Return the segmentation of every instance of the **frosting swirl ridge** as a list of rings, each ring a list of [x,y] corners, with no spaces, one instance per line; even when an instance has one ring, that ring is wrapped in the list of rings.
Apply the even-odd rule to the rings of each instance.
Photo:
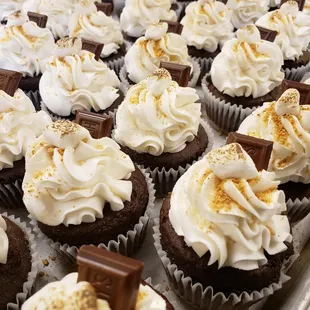
[[[9,242],[8,237],[6,233],[7,226],[5,221],[1,215],[0,216],[0,264],[6,264],[7,260],[9,246]]]

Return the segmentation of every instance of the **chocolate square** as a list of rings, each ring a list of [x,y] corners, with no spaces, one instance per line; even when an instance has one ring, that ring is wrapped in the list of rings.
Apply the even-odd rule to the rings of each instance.
[[[27,14],[29,18],[30,21],[34,22],[41,28],[45,28],[47,24],[48,16],[46,15],[41,14],[33,12],[28,12]]]
[[[1,69],[0,70],[0,90],[2,90],[5,92],[10,96],[14,96],[16,90],[17,90],[22,77],[22,74],[19,72],[9,70]]]
[[[76,113],[76,115],[75,122],[87,129],[90,133],[93,138],[95,139],[99,139],[103,137],[111,137],[112,129],[113,125],[113,121],[112,117],[105,115],[90,112],[79,110]]]
[[[255,164],[258,171],[267,170],[273,148],[273,142],[242,134],[234,132],[230,132],[227,138],[226,144],[235,143],[239,143],[243,148],[249,155],[253,160]]]
[[[164,22],[168,24],[168,28],[167,32],[169,32],[181,35],[183,29],[183,25],[181,23],[177,22],[170,21],[166,20],[162,20],[161,22]]]
[[[302,83],[295,81],[288,80],[284,80],[281,87],[282,93],[286,91],[287,89],[292,88],[296,89],[299,91],[300,95],[300,105],[310,105],[310,85]]]
[[[104,15],[111,16],[114,8],[113,3],[107,2],[100,3],[96,2],[95,4],[97,8],[97,11],[101,11],[106,14]]]
[[[275,31],[261,27],[257,26],[258,29],[260,33],[261,37],[262,40],[271,41],[269,42],[274,42],[275,39],[278,33],[276,32],[278,31]]]
[[[305,0],[295,0],[298,4],[300,12],[301,11],[303,11],[305,3]],[[286,2],[291,1],[289,0],[282,0],[281,3],[281,5],[285,3]]]
[[[164,68],[169,71],[170,74],[172,78],[172,80],[176,81],[181,87],[187,87],[190,77],[190,73],[191,69],[190,66],[177,64],[176,63],[166,62],[161,62],[160,64],[160,68]]]
[[[95,53],[95,59],[98,60],[99,60],[104,44],[84,39],[82,39],[82,49],[93,53],[94,55]]]
[[[89,282],[95,288],[98,298],[103,299],[108,301],[110,306],[113,310],[131,310],[135,309],[135,305],[137,300],[138,292],[141,280],[141,276],[144,264],[142,262],[105,250],[105,249],[92,246],[81,246],[77,259],[78,269],[78,282],[85,281]]]

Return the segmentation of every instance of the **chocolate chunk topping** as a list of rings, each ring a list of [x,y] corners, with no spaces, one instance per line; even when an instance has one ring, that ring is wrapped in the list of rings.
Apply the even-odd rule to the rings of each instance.
[[[105,115],[79,110],[76,113],[76,115],[75,122],[87,129],[90,133],[93,138],[95,139],[99,139],[103,137],[111,137],[112,128],[113,124],[113,120],[112,117]]]
[[[226,144],[235,143],[239,143],[248,154],[253,160],[255,164],[258,171],[264,170],[268,169],[269,162],[273,148],[273,142],[249,136],[234,132],[230,132],[227,138]]]
[[[18,72],[9,70],[1,69],[0,70],[0,90],[2,90],[11,96],[14,96],[16,90],[17,90],[22,77],[22,74]]]
[[[303,11],[305,3],[305,0],[295,0],[296,3],[297,1],[299,8],[300,9],[298,10]],[[285,3],[286,2],[291,1],[289,0],[282,0],[281,3],[281,5]]]
[[[284,92],[289,88],[293,88],[298,90],[300,94],[300,105],[309,105],[310,103],[310,85],[309,85],[295,81],[288,80],[285,80],[282,82],[281,91]]]
[[[41,28],[45,28],[47,23],[48,17],[49,16],[33,12],[28,12],[28,16],[30,21],[34,22]]]
[[[258,31],[259,30],[261,37],[262,40],[271,41],[269,42],[274,42],[275,39],[278,33],[276,32],[278,31],[275,31],[261,27],[257,26]]]
[[[100,3],[96,2],[95,4],[97,8],[98,11],[102,11],[102,12],[106,14],[104,15],[111,16],[114,8],[113,2],[107,2],[105,1],[104,3]]]
[[[181,87],[187,87],[190,77],[190,73],[191,69],[190,66],[167,62],[161,62],[160,64],[160,68],[164,68],[169,71],[170,74],[172,78],[172,80],[176,81]]]
[[[166,20],[162,20],[162,22],[164,22],[168,24],[168,28],[167,32],[170,32],[181,35],[183,29],[183,25],[177,22],[170,21]]]
[[[91,283],[97,292],[97,297],[108,301],[113,310],[134,310],[137,298],[143,267],[143,263],[139,261],[108,251],[102,248],[98,248],[93,246],[81,246],[77,259],[78,269],[78,282],[85,281]]]
[[[98,60],[99,60],[104,44],[84,39],[82,39],[82,49],[93,53],[94,55],[95,53],[95,59]]]

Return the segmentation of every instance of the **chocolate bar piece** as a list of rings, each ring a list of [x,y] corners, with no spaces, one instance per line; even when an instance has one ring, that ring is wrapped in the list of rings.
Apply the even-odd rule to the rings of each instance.
[[[4,91],[5,92],[10,96],[14,96],[16,90],[17,90],[22,77],[22,74],[19,72],[9,70],[1,69],[0,70],[0,90]]]
[[[273,148],[273,142],[238,133],[234,132],[230,132],[227,138],[226,144],[235,143],[239,143],[243,148],[250,156],[253,160],[255,164],[258,171],[264,170],[268,169],[269,162]]]
[[[78,282],[85,281],[91,283],[97,293],[98,298],[106,300],[113,310],[134,310],[136,304],[139,287],[141,280],[141,276],[144,264],[142,262],[105,250],[105,249],[92,246],[81,246],[77,259],[78,269]]]
[[[95,59],[98,60],[99,60],[104,44],[84,39],[82,39],[82,49],[93,53],[94,55],[95,53]]]
[[[98,11],[101,11],[106,14],[104,15],[111,16],[114,8],[113,2],[111,3],[112,2],[108,2],[100,3],[96,2],[95,4],[97,8]]]
[[[168,24],[168,28],[167,32],[169,32],[181,35],[183,29],[183,25],[177,22],[170,21],[166,20],[162,20],[162,22],[164,22]]]
[[[288,80],[284,80],[282,83],[281,89],[282,93],[286,91],[287,89],[292,88],[296,89],[299,91],[300,95],[300,105],[310,105],[310,85],[309,85],[295,81]]]
[[[47,24],[48,16],[46,15],[41,14],[33,12],[28,12],[28,16],[30,21],[34,22],[41,28],[45,28]]]
[[[301,11],[303,11],[305,3],[305,0],[295,0],[298,4],[300,12]],[[286,2],[291,1],[289,0],[282,0],[281,3],[281,5],[285,3]]]
[[[103,137],[111,137],[113,122],[113,121],[112,117],[105,115],[90,112],[81,110],[77,110],[76,115],[75,122],[87,129],[90,133],[93,138],[95,139],[99,139]]]
[[[270,42],[274,42],[275,39],[278,33],[279,32],[275,31],[261,27],[257,26],[258,29],[260,33],[262,41],[263,40],[270,41]]]
[[[190,73],[191,69],[190,66],[182,65],[174,63],[166,62],[161,62],[160,64],[160,68],[164,68],[169,71],[170,74],[172,78],[172,80],[176,81],[181,87],[187,87],[190,77]]]

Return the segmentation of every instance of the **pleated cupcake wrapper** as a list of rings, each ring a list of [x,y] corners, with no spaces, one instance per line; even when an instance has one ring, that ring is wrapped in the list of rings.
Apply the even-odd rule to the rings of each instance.
[[[22,229],[26,237],[29,242],[30,249],[32,262],[31,265],[31,270],[28,274],[28,279],[23,285],[23,291],[16,295],[16,303],[8,303],[6,309],[9,310],[20,310],[22,305],[29,296],[31,296],[38,272],[38,268],[39,264],[38,257],[36,250],[37,244],[36,246],[35,237],[31,230],[26,223],[22,222],[19,218],[17,218],[13,215],[8,215],[7,213],[3,213],[2,216],[6,217],[13,222]],[[9,282],[7,285],[9,286]]]
[[[310,70],[310,61],[307,65],[303,65],[297,68],[288,69],[283,70],[285,74],[285,79],[290,80],[301,81],[301,80],[306,73]]]
[[[211,66],[213,62],[214,58],[210,58],[198,57],[191,56],[191,58],[195,60],[200,66],[201,71],[199,80],[198,81],[198,82],[201,81],[204,76],[210,72]]]
[[[47,108],[46,104],[42,101],[40,103],[41,110],[47,113],[51,118],[54,121],[65,119],[64,117],[55,115],[54,113],[50,113],[52,112]],[[128,90],[128,87],[123,83],[121,83],[119,88],[124,95],[125,96]],[[104,115],[108,115],[112,117],[114,119],[116,112],[118,108],[117,108],[112,111],[110,111],[106,113],[104,113]]]
[[[136,224],[132,230],[127,231],[126,235],[121,234],[117,236],[117,240],[110,240],[107,245],[102,243],[97,246],[100,248],[104,248],[112,252],[119,253],[126,256],[132,256],[140,247],[145,238],[149,221],[150,221],[152,210],[154,209],[155,197],[155,191],[153,182],[148,173],[145,172],[145,170],[139,167],[146,179],[148,187],[149,199],[144,215],[139,218],[139,222]],[[30,223],[33,227],[35,234],[47,244],[49,245],[61,254],[63,254],[71,261],[75,263],[78,252],[78,247],[65,244],[60,244],[59,242],[55,242],[44,234],[37,225],[37,221],[30,215],[29,216],[31,221]]]
[[[241,295],[231,294],[227,297],[222,293],[214,293],[211,286],[203,288],[202,284],[198,283],[193,284],[191,277],[185,277],[184,272],[178,268],[175,264],[172,264],[165,251],[164,251],[160,242],[161,236],[159,228],[159,220],[158,218],[154,220],[156,226],[153,227],[154,232],[153,236],[155,241],[154,245],[161,260],[171,286],[178,295],[182,299],[193,307],[198,309],[211,310],[230,310],[247,309],[252,305],[264,298],[271,295],[276,291],[282,288],[283,284],[290,279],[285,273],[291,260],[286,262],[285,263],[286,268],[281,271],[279,282],[272,284],[265,288],[259,291],[255,291],[250,294],[244,291]],[[296,255],[293,255],[292,259],[296,259]]]
[[[41,97],[39,91],[34,91],[36,92],[31,91],[24,93],[29,97],[32,102],[34,106],[36,111],[40,111],[41,109]]]
[[[18,178],[16,179],[12,179],[11,181],[4,184],[0,184],[0,209],[6,210],[10,210],[23,209],[25,208],[22,198],[23,197],[22,184],[23,179],[22,178]]]
[[[155,184],[156,194],[157,198],[161,197],[165,197],[169,192],[171,192],[176,182],[180,177],[182,175],[188,170],[190,166],[201,159],[210,151],[211,151],[214,144],[214,135],[212,129],[207,122],[202,119],[201,118],[200,122],[208,136],[208,145],[205,151],[200,155],[198,159],[188,164],[184,167],[179,166],[178,169],[169,168],[168,170],[164,168],[160,169],[160,168],[151,169],[147,167],[141,166],[146,172],[150,174]],[[112,137],[114,140],[115,132],[115,126],[112,133]]]
[[[201,69],[199,64],[194,58],[190,57],[190,62],[191,62],[193,66],[193,70],[191,78],[188,84],[188,87],[190,87],[194,88],[197,84],[200,75]],[[124,65],[121,69],[119,75],[121,82],[124,83],[129,89],[132,85],[133,86],[129,81],[128,79],[126,66]]]
[[[305,74],[301,80],[302,84],[303,83],[308,79],[310,78],[310,72],[309,72],[305,73]]]
[[[217,98],[209,91],[208,86],[207,78],[209,75],[207,74],[202,80],[202,88],[204,93],[206,105],[207,114],[211,122],[210,123],[212,127],[224,133],[227,133],[237,131],[240,125],[245,118],[249,116],[252,112],[256,110],[256,107],[250,108],[244,108],[231,103],[221,99]]]

